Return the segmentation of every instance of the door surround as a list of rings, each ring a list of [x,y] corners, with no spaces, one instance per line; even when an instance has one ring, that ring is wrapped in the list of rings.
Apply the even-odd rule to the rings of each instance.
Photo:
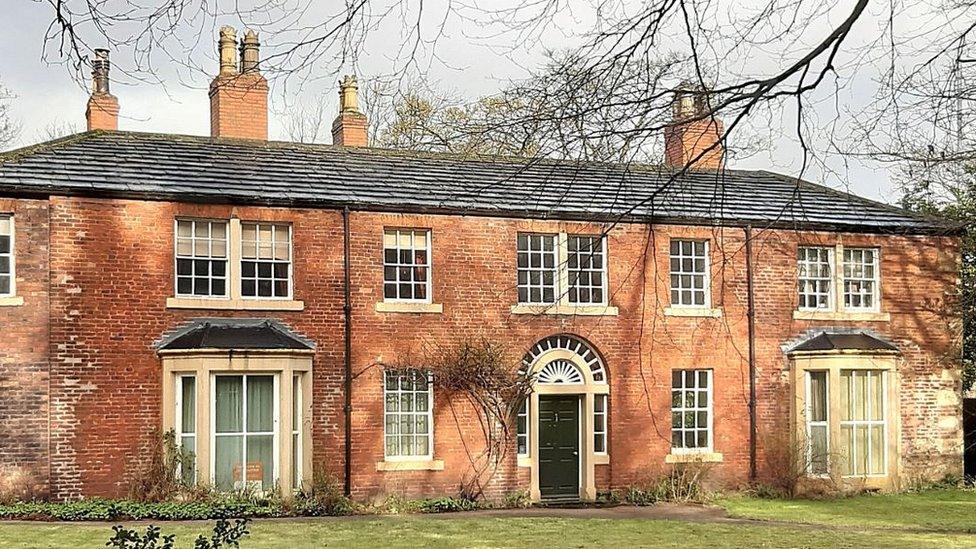
[[[538,502],[542,500],[539,482],[539,396],[544,395],[577,395],[580,399],[579,427],[581,434],[579,464],[580,477],[579,488],[579,498],[583,501],[596,501],[595,465],[609,463],[609,453],[596,454],[594,450],[594,406],[595,394],[609,395],[610,389],[602,360],[592,347],[581,339],[570,335],[558,335],[541,341],[526,355],[523,365],[534,380],[546,366],[555,361],[567,362],[578,368],[583,383],[534,383],[532,392],[529,396],[529,454],[519,458],[519,465],[530,468],[530,481],[529,494],[532,501]]]

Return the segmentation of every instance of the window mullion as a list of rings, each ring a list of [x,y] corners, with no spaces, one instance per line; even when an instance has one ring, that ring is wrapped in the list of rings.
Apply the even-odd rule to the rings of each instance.
[[[560,232],[556,237],[556,241],[555,246],[557,254],[556,261],[557,276],[554,277],[556,286],[554,290],[557,297],[557,303],[564,305],[570,305],[569,298],[569,275],[568,252],[568,235],[564,232]]]
[[[242,286],[241,273],[241,265],[243,250],[241,220],[236,217],[232,217],[230,221],[228,233],[226,237],[228,241],[227,245],[228,255],[227,259],[229,263],[227,271],[228,277],[227,284],[229,287],[229,295],[232,300],[240,300],[242,297],[241,284]]]

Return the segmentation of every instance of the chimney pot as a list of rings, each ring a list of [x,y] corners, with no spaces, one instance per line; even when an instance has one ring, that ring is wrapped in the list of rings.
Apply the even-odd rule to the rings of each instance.
[[[673,121],[664,129],[665,141],[665,164],[670,167],[680,169],[687,167],[699,170],[720,170],[724,163],[725,150],[722,142],[724,129],[724,124],[711,113],[708,98],[708,91],[683,86],[676,90],[673,106]]]
[[[358,101],[358,83],[356,75],[346,75],[339,83],[339,113],[332,126],[333,144],[342,146],[357,147],[364,147],[368,145],[367,124],[367,117],[359,110]]]
[[[211,136],[216,137],[226,137],[267,140],[268,134],[268,83],[259,71],[258,38],[256,32],[248,31],[240,44],[241,62],[238,66],[238,45],[236,39],[236,30],[232,27],[222,27],[218,41],[220,56],[220,72],[211,83],[209,91],[211,110]]]
[[[109,50],[101,48],[94,50],[95,57],[92,63],[92,92],[87,104],[86,113],[87,130],[108,130],[115,131],[118,127],[119,104],[117,98],[110,94],[110,71]]]
[[[236,31],[233,27],[225,26],[220,29],[219,34],[218,46],[220,62],[220,70],[219,74],[223,76],[237,74],[237,70]]]
[[[260,45],[257,33],[249,29],[242,40],[240,48],[241,58],[241,72],[245,73],[258,70],[259,60],[259,49]]]

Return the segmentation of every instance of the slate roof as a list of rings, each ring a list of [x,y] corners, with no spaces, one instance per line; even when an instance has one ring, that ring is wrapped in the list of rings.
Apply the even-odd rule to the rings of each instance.
[[[833,332],[823,331],[793,346],[788,352],[792,353],[797,352],[837,351],[846,350],[898,352],[897,347],[879,338],[864,332]]]
[[[692,172],[676,177],[670,170],[644,165],[619,165],[487,157],[464,158],[453,155],[158,134],[95,131],[77,135],[0,155],[0,195],[75,195],[199,202],[237,203],[404,212],[452,213],[610,222],[623,221],[836,230],[912,234],[954,234],[958,227],[936,219],[921,217],[901,209],[767,171]]]
[[[194,350],[201,349],[242,350],[314,350],[314,344],[290,330],[287,326],[278,321],[271,319],[205,318],[194,320],[165,337],[157,346],[157,350]]]

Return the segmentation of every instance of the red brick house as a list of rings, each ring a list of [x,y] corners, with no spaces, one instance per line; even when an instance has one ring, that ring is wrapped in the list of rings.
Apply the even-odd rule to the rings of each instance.
[[[245,36],[239,63],[232,29],[221,32],[221,69],[210,89],[212,137],[117,132],[118,101],[108,92],[108,53],[99,52],[86,133],[6,153],[0,167],[0,465],[32,468],[57,499],[123,494],[147,462],[155,431],[171,429],[196,460],[184,474],[221,489],[293,489],[322,469],[338,476],[357,499],[397,493],[410,497],[454,494],[484,441],[473,409],[436,393],[426,372],[396,367],[425,342],[450,343],[464,337],[488,337],[517,352],[536,383],[520,414],[509,454],[488,487],[492,497],[527,489],[533,498],[594,498],[599,491],[627,486],[683,461],[709,462],[714,480],[733,487],[776,474],[771,456],[799,440],[808,474],[892,489],[913,478],[962,471],[959,363],[954,341],[959,319],[952,302],[959,259],[955,228],[893,207],[769,172],[724,169],[718,140],[722,125],[682,109],[666,135],[668,166],[616,166],[542,160],[469,158],[368,148],[353,80],[345,81],[332,147],[267,141],[267,84],[257,68],[257,37]]]

